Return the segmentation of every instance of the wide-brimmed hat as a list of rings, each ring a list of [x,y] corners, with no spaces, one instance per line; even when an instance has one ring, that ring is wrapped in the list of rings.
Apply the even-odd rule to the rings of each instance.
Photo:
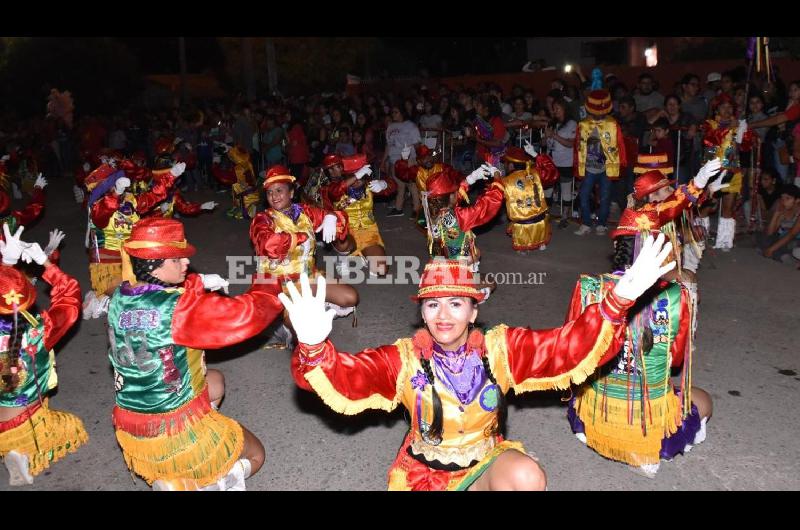
[[[290,185],[294,183],[296,179],[290,173],[289,169],[282,165],[275,165],[268,170],[265,175],[264,188],[266,189],[271,185],[277,183],[285,183]]]
[[[133,226],[130,237],[123,245],[125,252],[131,256],[143,259],[166,259],[190,257],[195,254],[196,248],[187,242],[183,225],[179,220],[156,217],[143,219]]]
[[[483,300],[485,296],[477,287],[478,283],[471,266],[467,264],[465,260],[451,260],[435,259],[426,264],[422,275],[417,296],[411,296],[412,300],[417,301],[427,298],[450,297],[470,297],[479,302]]]
[[[660,230],[660,224],[657,212],[652,210],[640,211],[630,208],[626,208],[623,213],[616,229],[609,233],[612,239],[621,236],[635,236],[642,233],[648,232],[656,237]]]

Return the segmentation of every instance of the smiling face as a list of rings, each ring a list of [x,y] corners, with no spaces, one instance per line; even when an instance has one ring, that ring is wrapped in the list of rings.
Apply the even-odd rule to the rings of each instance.
[[[292,191],[291,187],[286,183],[280,181],[269,186],[266,190],[267,201],[268,201],[270,207],[276,210],[284,210],[291,205]]]
[[[190,260],[187,258],[169,258],[164,260],[164,263],[158,268],[152,271],[151,275],[156,278],[168,284],[176,285],[181,283],[185,280],[188,267]]]
[[[472,299],[467,297],[443,297],[424,299],[421,304],[421,315],[434,340],[447,351],[454,351],[466,342],[469,330],[469,324],[474,323],[477,317],[478,310]]]

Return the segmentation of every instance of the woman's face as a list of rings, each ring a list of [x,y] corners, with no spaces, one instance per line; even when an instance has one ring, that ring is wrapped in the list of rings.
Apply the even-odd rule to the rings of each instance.
[[[517,114],[521,114],[525,112],[525,104],[524,100],[520,98],[521,99],[515,99],[514,102],[514,112]]]
[[[734,97],[738,107],[741,108],[744,106],[745,98],[745,90],[741,88],[740,88],[736,90]]]
[[[556,104],[552,106],[554,118],[560,123],[563,123],[565,119],[565,111],[562,105],[558,104]]]
[[[176,285],[181,283],[185,280],[188,267],[190,260],[187,258],[171,258],[165,259],[164,263],[158,268],[152,271],[152,276],[168,284]]]
[[[357,116],[357,124],[362,127],[366,125],[366,120],[367,122],[366,115],[363,113],[359,113]]]
[[[749,103],[749,108],[752,114],[761,112],[763,109],[763,104],[760,98],[756,97],[751,97]]]
[[[722,102],[718,107],[717,112],[721,119],[728,119],[732,117],[733,111],[733,106],[727,102]]]
[[[524,100],[525,104],[529,107],[533,105],[534,97],[532,93],[529,92],[524,94]]]
[[[398,107],[393,107],[391,110],[391,120],[394,122],[401,122],[403,121],[403,117]]]
[[[474,108],[476,112],[480,117],[484,118],[488,117],[489,112],[487,107],[483,106],[483,104],[478,101],[476,101],[474,107]]]
[[[670,97],[667,101],[665,105],[667,113],[671,115],[676,115],[680,113],[680,105],[678,101],[674,98]]]
[[[791,83],[789,89],[789,95],[792,100],[796,102],[800,100],[800,85],[799,85],[795,83]]]
[[[421,305],[422,318],[434,340],[446,350],[455,350],[466,342],[470,324],[475,322],[478,312],[477,306],[473,304],[472,299],[465,297],[443,297],[424,299]]]
[[[337,109],[332,112],[331,116],[334,123],[338,123],[342,121],[342,116],[341,112]]]
[[[292,194],[290,186],[287,183],[279,182],[269,186],[266,191],[267,200],[270,207],[276,210],[286,210],[291,204],[291,200]]]

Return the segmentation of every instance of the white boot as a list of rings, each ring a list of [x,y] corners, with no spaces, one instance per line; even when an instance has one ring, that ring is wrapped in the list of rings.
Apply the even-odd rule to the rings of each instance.
[[[660,462],[655,464],[644,464],[634,469],[639,473],[649,478],[655,478],[656,475],[660,466]]]
[[[585,444],[587,443],[587,439],[585,433],[574,433],[577,439],[583,443]]]
[[[335,318],[339,318],[347,316],[351,314],[355,310],[355,306],[346,307],[342,307],[338,305],[331,302],[326,302],[326,311],[330,309],[334,310],[336,314]]]
[[[93,290],[89,290],[86,295],[83,302],[83,313],[82,311],[83,319],[86,320],[91,319],[98,306],[98,300],[96,295]]]
[[[700,424],[700,430],[697,432],[693,441],[693,445],[696,445],[702,442],[706,439],[706,426],[708,418],[702,418]]]
[[[32,484],[34,479],[29,470],[29,460],[27,455],[15,451],[11,451],[4,457],[4,462],[8,470],[10,476],[9,481],[9,486],[19,486]]]
[[[97,304],[92,314],[92,318],[100,318],[107,315],[110,302],[110,297],[106,295],[102,295],[97,298]]]
[[[720,217],[718,226],[716,242],[714,248],[719,249],[726,252],[733,248],[733,243],[735,232],[736,221],[732,218]]]

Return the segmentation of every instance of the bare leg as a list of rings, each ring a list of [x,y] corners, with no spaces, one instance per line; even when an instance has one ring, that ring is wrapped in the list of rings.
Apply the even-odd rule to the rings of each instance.
[[[362,254],[367,258],[371,272],[380,276],[385,276],[387,271],[387,266],[386,253],[384,247],[379,245],[373,245],[362,250]]]
[[[501,454],[469,489],[471,491],[509,491],[513,490],[526,491],[542,491],[546,489],[547,482],[545,473],[535,460],[524,453],[514,450],[510,450]]]
[[[722,217],[729,218],[734,218],[734,210],[736,199],[738,194],[734,193],[727,193],[722,195]]]
[[[358,293],[351,285],[343,284],[327,284],[326,300],[341,307],[351,307],[356,306],[359,302],[359,297]],[[316,286],[312,286],[312,291],[316,294]]]
[[[265,450],[263,445],[258,438],[242,425],[244,436],[244,446],[241,454],[239,458],[243,458],[249,460],[251,465],[251,469],[250,476],[251,476],[257,473],[263,465],[265,460]]]
[[[225,379],[223,374],[221,371],[214,369],[208,369],[206,376],[209,392],[209,398],[212,404],[216,408],[218,408],[225,394]]]
[[[405,200],[405,194],[407,183],[399,179],[395,178],[395,182],[397,183],[397,192],[395,202],[395,208],[402,211]]]
[[[713,405],[711,397],[707,392],[700,388],[694,387],[692,390],[692,402],[697,407],[700,418],[710,418],[713,413]]]

